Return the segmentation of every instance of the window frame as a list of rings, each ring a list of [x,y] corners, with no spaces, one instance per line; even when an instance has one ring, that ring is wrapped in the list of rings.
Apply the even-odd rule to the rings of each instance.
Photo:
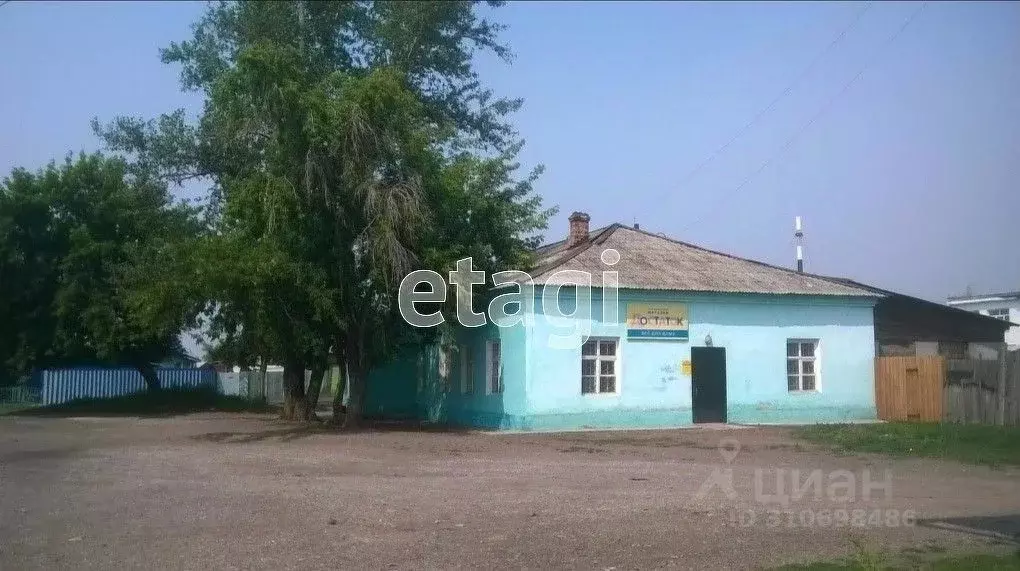
[[[442,360],[438,369],[440,385],[440,392],[444,393],[452,393],[453,391],[454,357],[458,347],[450,345],[441,345],[439,358]],[[445,368],[446,375],[442,375]]]
[[[505,388],[502,376],[502,353],[500,339],[486,340],[486,369],[486,395],[502,394]],[[496,363],[496,385],[498,390],[494,390],[493,383],[493,360],[494,346],[498,352],[498,359]]]
[[[474,368],[474,364],[469,345],[460,345],[460,394],[467,396],[473,396],[475,393],[475,384],[473,376]]]
[[[1009,322],[1010,317],[1010,308],[995,308],[993,309],[987,309],[987,316]]]
[[[787,381],[787,393],[792,394],[806,394],[822,392],[822,347],[820,338],[787,338],[784,349],[787,365],[785,376]],[[814,376],[814,386],[810,389],[804,389],[804,379],[806,375],[803,371],[803,364],[803,363],[810,360],[813,364],[813,372],[806,374]],[[798,365],[797,379],[798,389],[791,389],[789,383],[789,377],[794,374],[789,372],[789,361],[796,361]],[[814,344],[813,356],[807,357],[802,354],[802,346],[806,343]],[[789,355],[789,346],[792,342],[797,344],[797,355],[793,356]]]
[[[580,348],[580,362],[581,368],[579,378],[579,392],[582,397],[589,398],[608,398],[620,396],[622,385],[622,356],[621,351],[622,345],[620,337],[600,336],[589,336],[582,344]],[[615,379],[613,391],[601,391],[601,365],[602,361],[612,361],[614,365],[614,375]],[[584,376],[583,367],[586,360],[595,362],[595,392],[584,392]],[[613,342],[615,346],[614,354],[611,359],[603,357],[601,353],[601,343],[606,341]],[[584,345],[588,342],[596,342],[596,356],[584,355]]]

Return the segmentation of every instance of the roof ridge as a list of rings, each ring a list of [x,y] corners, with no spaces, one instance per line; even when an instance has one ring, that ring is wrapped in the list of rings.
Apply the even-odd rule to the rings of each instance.
[[[664,239],[673,243],[693,248],[732,259],[748,262],[796,275],[813,277],[827,281],[835,281],[823,275],[799,271],[768,263],[715,250],[684,241],[662,234],[650,232],[639,228],[632,228],[623,226],[625,229],[657,238]]]
[[[568,262],[589,249],[597,243],[601,244],[613,233],[622,226],[618,223],[614,223],[595,231],[596,236],[589,238],[583,246],[568,256],[551,264],[534,269],[538,271],[531,276],[533,280],[538,278],[552,270]]]
[[[569,264],[593,246],[604,243],[623,228],[630,237],[647,236],[656,239],[662,246],[681,252],[686,251],[688,256],[707,255],[706,261],[716,258],[724,267],[737,264],[725,271],[737,271],[742,263],[745,275],[743,286],[729,286],[755,291],[760,287],[773,287],[755,285],[754,280],[777,280],[789,282],[784,286],[775,286],[779,289],[787,288],[798,295],[808,295],[812,292],[825,295],[839,295],[883,297],[872,288],[857,287],[830,277],[801,271],[753,259],[730,254],[674,238],[665,234],[657,233],[616,222],[594,233],[586,243],[572,248],[562,248],[563,241],[541,251],[536,251],[538,259],[531,278],[537,282],[549,278],[557,269]],[[647,284],[650,289],[673,289],[693,291],[699,289],[693,286],[697,279],[681,287],[668,287],[664,282],[654,286]],[[597,260],[592,259],[581,266],[597,265]],[[759,275],[762,271],[771,274],[771,278]],[[707,286],[706,291],[716,291],[713,287]],[[616,239],[626,241],[627,237]]]
[[[555,242],[550,242],[550,243],[541,245],[535,248],[535,252],[537,252],[555,247],[565,243],[569,238],[568,236],[564,238]],[[618,223],[612,223],[595,229],[590,231],[590,234],[597,234],[602,232],[613,226]]]

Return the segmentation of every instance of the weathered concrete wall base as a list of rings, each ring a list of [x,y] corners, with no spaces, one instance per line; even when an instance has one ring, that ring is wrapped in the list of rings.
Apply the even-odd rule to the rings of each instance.
[[[691,408],[677,408],[675,409],[616,409],[569,414],[545,414],[528,416],[525,420],[525,430],[546,431],[588,429],[622,429],[667,428],[691,425],[693,423]]]
[[[670,428],[693,426],[692,410],[688,408],[671,409],[651,409],[607,410],[594,412],[534,415],[527,416],[493,413],[455,414],[449,420],[450,425],[501,431],[528,431],[545,432],[579,430],[612,430]],[[731,405],[728,409],[728,422],[732,424],[797,424],[853,422],[875,420],[877,416],[874,408],[854,406],[838,406],[786,408],[771,408],[758,405]]]
[[[505,414],[484,413],[451,415],[449,423],[453,425],[494,430],[525,431],[550,431],[616,429],[671,428],[692,425],[692,411],[688,408],[654,410],[644,409],[622,410],[613,410],[579,413],[551,414],[525,416]]]
[[[872,420],[877,420],[877,410],[873,407],[848,405],[844,406],[837,405],[825,406],[791,406],[775,407],[767,405],[731,405],[727,409],[727,419],[729,423],[742,424],[790,424],[833,423]]]

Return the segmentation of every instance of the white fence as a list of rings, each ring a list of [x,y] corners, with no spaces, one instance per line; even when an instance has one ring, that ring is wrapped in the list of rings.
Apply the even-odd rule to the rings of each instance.
[[[52,369],[43,371],[40,390],[40,404],[45,405],[57,404],[84,398],[106,398],[120,396],[142,391],[146,389],[144,379],[136,369],[122,368],[75,368],[73,369]],[[215,386],[216,374],[214,370],[187,368],[161,368],[156,370],[162,388],[195,388],[203,386]]]
[[[255,400],[263,401],[271,405],[281,405],[284,400],[284,387],[282,371],[267,371],[264,378],[260,370],[218,373],[217,384],[219,391],[225,395],[235,395]],[[332,398],[332,371],[328,371],[320,392],[320,404],[330,402]],[[306,389],[310,383],[311,371],[305,370],[305,377]]]

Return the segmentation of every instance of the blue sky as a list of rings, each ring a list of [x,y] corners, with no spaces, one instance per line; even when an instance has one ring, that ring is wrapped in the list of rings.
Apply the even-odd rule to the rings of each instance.
[[[549,204],[561,207],[546,236],[560,238],[571,210],[589,211],[593,225],[639,222],[643,227],[712,248],[781,265],[793,265],[792,218],[804,217],[806,270],[842,276],[938,301],[969,286],[975,291],[1020,290],[1020,64],[1020,3],[930,3],[892,44],[887,42],[920,5],[915,3],[875,3],[834,49],[767,115],[694,177],[688,174],[798,78],[865,6],[857,3],[535,3],[514,3],[491,13],[510,28],[503,34],[517,55],[510,67],[483,55],[477,63],[485,81],[498,93],[526,98],[514,122],[528,142],[522,157],[524,165],[545,164],[547,171],[536,187]],[[198,109],[200,98],[178,91],[178,69],[159,63],[158,48],[186,38],[204,6],[197,3],[12,3],[0,7],[0,173],[17,166],[36,168],[71,151],[98,149],[88,123],[94,115],[106,121],[119,114],[152,117],[178,107]],[[844,93],[841,88],[863,69],[863,75]],[[795,133],[798,138],[784,153],[778,152]]]

